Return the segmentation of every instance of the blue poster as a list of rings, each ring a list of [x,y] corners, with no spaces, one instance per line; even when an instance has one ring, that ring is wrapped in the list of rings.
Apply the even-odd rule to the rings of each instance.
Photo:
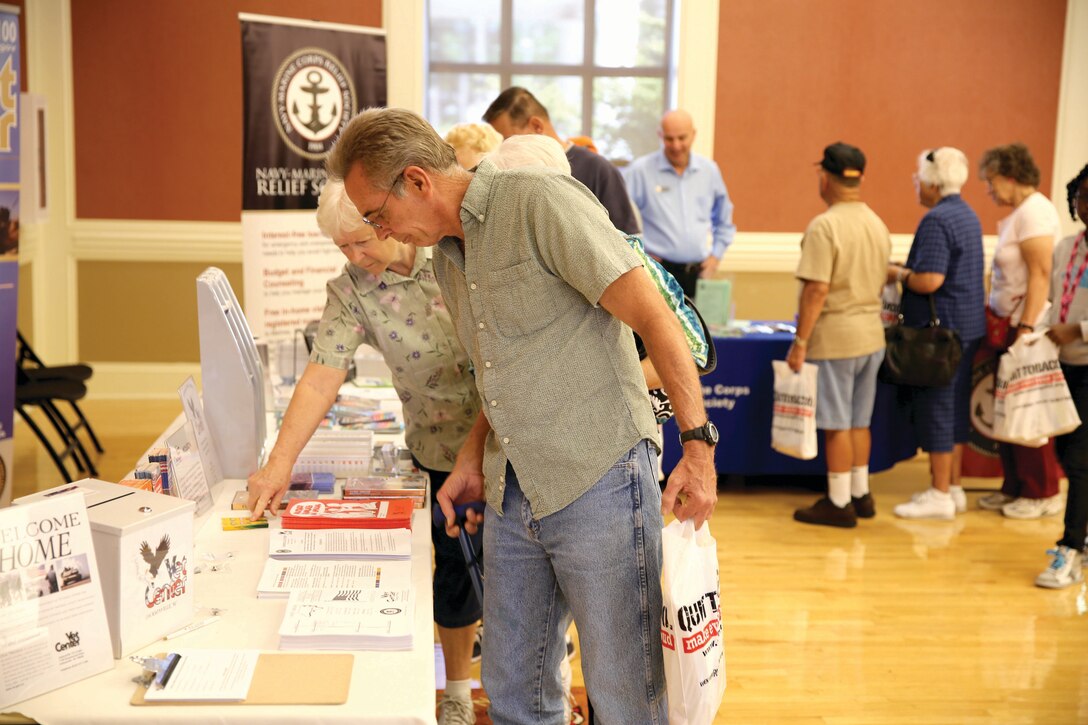
[[[0,505],[7,503],[11,496],[9,484],[11,476],[15,373],[15,351],[17,316],[19,185],[19,143],[18,106],[21,70],[19,56],[19,17],[15,8],[4,6],[0,10]]]

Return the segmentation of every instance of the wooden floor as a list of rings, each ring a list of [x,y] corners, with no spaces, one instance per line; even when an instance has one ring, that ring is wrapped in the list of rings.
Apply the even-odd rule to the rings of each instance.
[[[1048,563],[1044,553],[1061,533],[1061,518],[1018,522],[975,508],[976,493],[969,494],[972,509],[952,522],[914,522],[895,519],[890,508],[927,483],[927,461],[923,456],[874,477],[878,516],[849,531],[793,523],[791,511],[815,499],[811,491],[781,487],[727,487],[721,490],[711,529],[718,540],[729,686],[716,723],[815,723],[834,725],[1043,723],[1059,725],[1088,722],[1088,596],[1083,585],[1056,592],[1035,588],[1032,579]],[[102,478],[114,479],[132,468],[136,458],[181,410],[177,401],[88,401],[84,408],[108,451],[98,459]],[[26,426],[16,425],[14,475],[16,496],[61,482],[58,475]],[[968,480],[969,486],[994,488],[993,480]],[[718,456],[729,455],[727,444]]]

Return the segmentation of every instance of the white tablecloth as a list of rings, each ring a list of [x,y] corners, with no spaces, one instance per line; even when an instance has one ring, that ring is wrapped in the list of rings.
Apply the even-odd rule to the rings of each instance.
[[[156,723],[217,723],[224,722],[283,723],[367,723],[398,724],[435,723],[435,680],[429,511],[424,509],[414,512],[412,542],[412,578],[416,596],[414,648],[406,652],[356,652],[348,701],[345,705],[301,706],[202,705],[196,706],[131,706],[129,702],[136,688],[131,678],[139,674],[139,667],[126,658],[116,661],[114,669],[10,707],[46,725],[67,723],[112,725],[125,722]],[[221,531],[221,516],[227,515],[235,492],[245,487],[245,481],[224,481],[217,487],[215,510],[197,533],[195,558],[202,571],[191,578],[199,619],[207,615],[206,607],[224,609],[220,621],[167,642],[157,641],[133,654],[145,656],[175,648],[235,648],[277,652],[278,632],[287,600],[257,600],[255,588],[267,556],[269,529],[242,531]],[[220,571],[213,571],[208,555],[214,557]]]

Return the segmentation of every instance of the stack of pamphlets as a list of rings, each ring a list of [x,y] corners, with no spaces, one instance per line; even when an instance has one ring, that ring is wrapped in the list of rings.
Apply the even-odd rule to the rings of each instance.
[[[411,560],[387,560],[365,561],[303,560],[299,561],[268,559],[257,587],[257,598],[284,599],[294,590],[321,589],[379,591],[411,589]]]
[[[331,589],[296,591],[291,592],[280,631],[280,649],[360,650],[392,651],[411,649],[413,643],[412,628],[415,608],[414,597],[409,588],[394,589],[384,587],[380,589]]]
[[[295,560],[311,559],[330,560],[359,559],[409,559],[411,554],[411,532],[407,529],[384,529],[378,530],[356,529],[295,530],[282,528],[271,532],[269,540],[269,556],[276,559]]]
[[[282,526],[286,529],[377,529],[410,528],[413,502],[407,499],[368,500],[348,501],[335,499],[314,501],[292,500],[282,516]]]
[[[349,501],[370,499],[379,500],[403,498],[412,501],[414,508],[423,508],[426,500],[429,476],[425,473],[400,476],[382,476],[354,477],[345,479],[342,491],[342,498]]]

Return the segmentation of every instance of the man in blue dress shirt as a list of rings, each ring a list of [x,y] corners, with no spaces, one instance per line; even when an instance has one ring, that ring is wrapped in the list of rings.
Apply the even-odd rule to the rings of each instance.
[[[732,220],[733,208],[719,169],[714,161],[690,152],[696,133],[690,114],[682,110],[671,110],[663,116],[658,134],[662,141],[662,149],[637,159],[623,171],[630,197],[641,214],[645,247],[680,283],[686,294],[694,298],[696,279],[714,274],[727,247],[732,243],[736,230]],[[707,232],[712,232],[712,241],[708,249]]]

